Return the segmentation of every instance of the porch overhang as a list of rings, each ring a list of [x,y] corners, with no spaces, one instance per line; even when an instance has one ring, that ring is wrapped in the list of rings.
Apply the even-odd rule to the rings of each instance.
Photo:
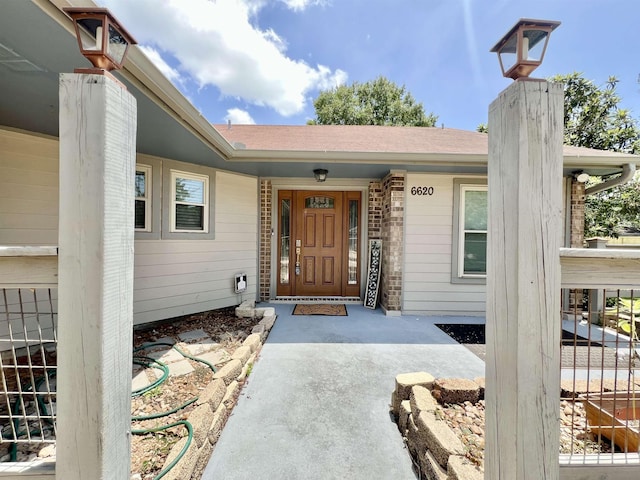
[[[353,136],[353,129],[338,142],[332,141],[333,134],[310,135],[314,130],[299,125],[294,147],[252,143],[243,140],[244,127],[263,129],[262,139],[271,137],[281,142],[285,137],[280,134],[288,126],[235,126],[227,133],[225,125],[213,126],[162,73],[137,46],[133,46],[123,69],[116,74],[136,98],[138,106],[138,152],[165,158],[262,177],[307,177],[314,168],[332,168],[332,178],[379,178],[393,168],[415,172],[486,174],[488,145],[485,134],[436,128],[429,129],[439,140],[431,148],[425,140],[414,139],[415,130],[407,129],[393,142],[379,140],[372,149],[369,135],[361,133]],[[60,72],[69,72],[86,62],[78,50],[71,20],[61,9],[72,4],[67,0],[32,0],[5,3],[0,21],[0,86],[4,94],[0,97],[0,126],[58,137],[58,77]],[[577,169],[595,175],[612,175],[621,171],[624,164],[638,162],[639,156],[564,146],[564,174],[569,175]],[[469,141],[462,146],[450,139],[460,134]]]

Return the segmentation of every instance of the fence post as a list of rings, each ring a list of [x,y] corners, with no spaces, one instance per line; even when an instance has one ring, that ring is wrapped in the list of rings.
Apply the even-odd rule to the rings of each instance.
[[[605,305],[604,296],[605,290],[588,289],[589,321],[593,324],[604,326],[604,311]],[[595,237],[586,240],[589,249],[602,249],[607,248],[608,239],[604,238]]]
[[[62,74],[60,78],[60,161],[58,391],[57,452],[56,478],[65,480],[108,479],[128,479],[130,475],[130,424],[132,347],[133,227],[136,123],[136,99],[119,83],[103,75]]]
[[[562,178],[563,90],[561,85],[534,80],[518,80],[503,91],[489,108],[489,153],[488,174],[489,220],[487,280],[486,434],[485,478],[493,480],[557,480],[559,476],[560,318],[560,296],[561,292],[559,251],[562,239]]]

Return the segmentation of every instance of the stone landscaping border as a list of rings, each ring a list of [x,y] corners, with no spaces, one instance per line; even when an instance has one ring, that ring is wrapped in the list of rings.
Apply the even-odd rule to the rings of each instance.
[[[436,414],[438,403],[461,403],[468,401],[474,403],[484,397],[484,379],[469,380],[465,379],[436,379],[427,372],[415,372],[396,375],[395,388],[391,398],[391,412],[406,443],[421,480],[484,480],[484,473],[465,457],[465,446],[443,418]]]
[[[260,322],[254,326],[252,332],[232,355],[230,360],[215,373],[212,380],[196,401],[196,407],[190,414],[186,420],[190,422],[193,428],[193,439],[187,451],[177,464],[164,476],[162,480],[181,480],[193,478],[192,476],[203,471],[209,461],[213,448],[219,437],[242,386],[263,344],[276,320],[275,309],[271,307],[263,308],[255,308],[255,302],[243,302],[236,310],[236,316],[246,318],[261,318]],[[188,440],[186,436],[174,445],[165,462],[163,469],[178,456]]]

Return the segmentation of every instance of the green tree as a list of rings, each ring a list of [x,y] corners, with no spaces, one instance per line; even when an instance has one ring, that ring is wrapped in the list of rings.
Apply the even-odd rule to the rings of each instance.
[[[426,114],[422,102],[416,102],[411,93],[406,90],[405,86],[399,86],[384,77],[380,76],[375,80],[363,83],[355,82],[349,86],[343,85],[332,89],[321,91],[314,103],[316,117],[307,124],[330,125],[378,125],[419,126],[430,127],[435,126],[438,117],[431,113]]]
[[[636,175],[633,181],[626,184],[614,187],[608,190],[587,196],[585,202],[585,236],[590,237],[609,237],[616,238],[626,231],[640,231],[640,175]],[[592,184],[598,183],[602,180],[598,177],[592,177]]]
[[[621,99],[615,90],[619,80],[611,76],[603,86],[598,86],[578,73],[565,75],[556,75],[549,80],[564,84],[564,143],[569,145],[629,153],[640,153],[640,127],[629,111],[620,107]],[[614,187],[608,190],[587,196],[585,203],[585,235],[589,237],[598,236],[617,237],[627,229],[640,229],[640,180],[637,175],[634,181]],[[588,186],[594,185],[607,179],[607,177],[591,177]]]
[[[632,117],[630,111],[619,106],[621,99],[615,90],[619,80],[612,76],[607,81],[604,86],[598,86],[577,72],[566,75],[556,75],[549,80],[563,84],[565,93],[564,102],[564,143],[569,145],[629,153],[635,153],[640,151],[640,139],[637,121]]]

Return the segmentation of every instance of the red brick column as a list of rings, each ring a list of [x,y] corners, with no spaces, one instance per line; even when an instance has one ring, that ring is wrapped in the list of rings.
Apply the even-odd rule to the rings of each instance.
[[[402,289],[402,267],[404,240],[403,236],[404,230],[404,207],[405,177],[404,173],[392,172],[382,180],[382,218],[381,227],[382,249],[382,264],[380,284],[380,304],[387,313],[401,311]]]
[[[270,180],[262,180],[260,186],[260,236],[259,269],[259,298],[262,300],[268,300],[270,296],[271,260],[272,228],[272,185]]]
[[[573,179],[571,186],[571,205],[570,246],[573,248],[583,248],[584,244],[585,212],[585,193],[586,187],[585,183],[578,182]]]
[[[373,181],[369,183],[368,198],[368,239],[381,239],[382,219],[382,201],[383,197],[382,192],[382,183],[379,181]]]
[[[570,212],[570,248],[583,248],[585,238],[585,196],[586,184],[572,179],[571,187]],[[575,309],[576,307],[580,310],[583,306],[584,293],[582,289],[571,290],[569,296],[569,302],[571,310]]]

